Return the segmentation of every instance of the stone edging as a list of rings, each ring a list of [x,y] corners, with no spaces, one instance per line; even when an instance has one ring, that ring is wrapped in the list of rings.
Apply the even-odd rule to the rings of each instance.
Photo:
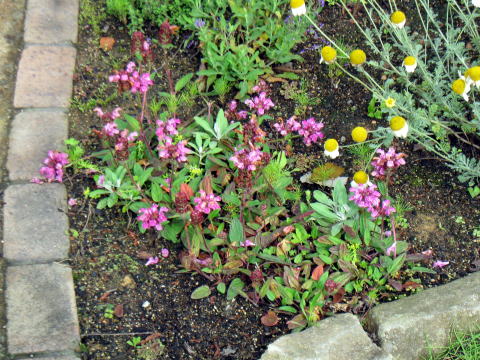
[[[78,358],[75,352],[79,350],[80,336],[71,268],[60,263],[68,258],[69,245],[66,190],[64,184],[45,184],[40,186],[29,183],[32,178],[38,176],[38,170],[48,150],[61,149],[68,135],[68,121],[67,114],[72,91],[72,82],[75,64],[79,5],[79,0],[27,0],[24,29],[24,46],[19,62],[13,103],[18,112],[13,120],[9,137],[9,149],[6,163],[10,182],[4,196],[4,256],[7,263],[6,278],[7,340],[8,354],[18,359],[40,357],[45,360],[73,360]]]
[[[8,351],[18,359],[40,356],[44,360],[76,360],[80,338],[71,268],[58,262],[68,258],[69,238],[65,188],[63,184],[45,184],[40,187],[29,183],[31,178],[38,175],[38,168],[48,150],[61,148],[68,135],[67,111],[72,90],[72,81],[75,62],[78,21],[79,0],[28,0],[24,30],[25,46],[20,58],[15,91],[14,106],[21,111],[14,118],[11,130],[7,163],[11,184],[5,192],[4,221],[4,253],[7,264],[6,287]],[[413,360],[423,355],[426,345],[437,347],[446,345],[451,329],[467,331],[480,322],[480,271],[448,284],[394,302],[379,305],[368,314],[365,327],[369,332],[364,331],[357,317],[351,314],[337,315],[319,322],[316,326],[299,333],[285,335],[269,345],[261,360]]]
[[[378,305],[369,312],[365,320],[365,327],[368,333],[363,329],[357,316],[350,314],[342,314],[320,321],[317,325],[302,332],[283,336],[272,343],[260,360],[417,360],[428,354],[426,348],[438,349],[447,345],[452,331],[478,331],[480,326],[480,271],[447,284],[426,290],[414,295],[395,301]]]

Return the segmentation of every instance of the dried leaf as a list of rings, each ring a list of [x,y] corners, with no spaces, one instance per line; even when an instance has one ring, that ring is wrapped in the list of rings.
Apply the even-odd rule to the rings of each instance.
[[[357,236],[356,232],[349,226],[345,225],[344,224],[343,229],[348,235],[352,237],[356,237]]]
[[[100,48],[105,51],[109,51],[113,48],[115,41],[115,39],[111,37],[103,37],[101,38],[100,39]]]
[[[342,288],[341,288],[334,294],[333,298],[333,302],[334,304],[338,303],[343,299],[345,292],[346,291]]]
[[[269,76],[265,78],[266,81],[270,83],[281,82],[287,83],[288,81],[285,79],[277,77]]]
[[[269,310],[265,315],[261,317],[261,323],[266,326],[270,327],[274,326],[278,324],[279,319],[275,312],[271,310]]]
[[[115,306],[114,311],[114,315],[119,318],[123,317],[124,315],[124,308],[123,304],[119,304]]]
[[[398,291],[401,291],[403,288],[403,286],[401,282],[391,279],[389,279],[388,282],[390,285]]]
[[[345,169],[339,166],[329,162],[319,166],[312,170],[312,174],[310,180],[315,183],[321,183],[327,180],[331,180],[341,176],[344,173]]]
[[[299,314],[295,316],[292,319],[287,322],[288,327],[290,330],[301,327],[303,328],[304,327],[308,324],[307,323],[305,316],[303,314]]]
[[[323,265],[319,265],[313,270],[311,278],[316,281],[319,280],[319,279],[323,273],[324,272]]]
[[[99,301],[106,302],[108,298],[115,290],[109,290],[102,294],[100,298],[99,297]]]
[[[154,257],[154,255],[146,251],[138,251],[136,255],[138,259],[147,260],[152,257]]]
[[[194,193],[192,189],[188,184],[182,183],[180,186],[180,192],[185,193],[189,199],[194,196]]]
[[[161,337],[161,334],[159,333],[153,333],[145,338],[145,339],[140,342],[141,345],[143,345],[160,337]]]
[[[207,194],[212,194],[213,192],[211,181],[211,177],[210,175],[206,175],[203,179],[200,184],[200,189],[204,190]]]
[[[421,287],[422,287],[422,285],[416,282],[412,281],[408,281],[403,284],[403,289],[415,289]]]

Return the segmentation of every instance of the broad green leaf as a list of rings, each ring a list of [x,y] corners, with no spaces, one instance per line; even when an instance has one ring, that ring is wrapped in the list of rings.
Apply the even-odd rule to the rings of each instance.
[[[178,80],[175,85],[175,91],[178,92],[184,88],[189,81],[190,81],[194,74],[192,73],[190,73],[185,75]]]
[[[126,119],[131,131],[134,131],[139,132],[140,130],[140,125],[137,119],[127,114],[124,114],[124,118]]]
[[[233,218],[230,224],[229,237],[229,239],[231,243],[235,243],[238,245],[242,242],[243,242],[245,238],[243,226],[238,218]]]
[[[227,300],[231,300],[235,298],[238,294],[242,293],[244,291],[242,291],[245,284],[244,283],[241,279],[237,278],[235,278],[230,284],[227,293]]]
[[[194,290],[191,295],[191,299],[201,299],[210,296],[211,292],[210,288],[206,285],[202,285]]]
[[[222,282],[217,285],[217,291],[222,294],[225,294],[226,290],[226,286],[225,283]]]

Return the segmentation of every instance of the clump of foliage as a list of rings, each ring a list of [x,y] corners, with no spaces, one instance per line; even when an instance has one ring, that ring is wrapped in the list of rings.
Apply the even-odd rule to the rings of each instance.
[[[414,0],[419,21],[412,22],[392,1],[387,13],[376,0],[366,0],[363,7],[369,27],[358,21],[343,1],[339,2],[360,31],[371,51],[367,58],[366,53],[359,49],[353,51],[349,54],[318,27],[309,15],[305,15],[338,52],[338,59],[349,59],[355,71],[349,69],[334,58],[328,64],[333,64],[371,91],[372,101],[369,106],[369,115],[378,118],[384,113],[392,120],[404,119],[405,136],[419,144],[445,161],[449,167],[457,171],[459,180],[473,186],[480,177],[480,163],[477,158],[468,155],[479,151],[478,141],[480,137],[479,104],[468,94],[476,91],[480,82],[480,68],[476,60],[480,46],[480,38],[476,23],[479,11],[472,11],[468,3],[455,0],[446,1],[445,14],[436,14],[427,0]],[[379,129],[375,132],[387,146],[394,138],[384,129]],[[386,74],[386,80],[381,84],[370,73],[369,69]],[[474,1],[473,6],[478,7]]]
[[[72,166],[75,172],[92,174],[97,187],[85,194],[96,202],[99,209],[118,207],[136,217],[139,231],[151,239],[162,238],[183,245],[185,250],[179,255],[184,271],[200,273],[211,282],[198,288],[191,294],[194,299],[206,298],[215,290],[231,299],[240,296],[253,303],[271,302],[277,313],[291,314],[289,328],[299,330],[334,312],[343,311],[357,312],[368,308],[388,291],[395,293],[421,287],[414,275],[416,271],[432,271],[415,263],[431,259],[427,254],[407,254],[408,245],[396,235],[394,199],[388,194],[388,186],[394,179],[395,169],[405,164],[404,155],[391,148],[386,152],[377,144],[364,171],[357,173],[348,191],[342,181],[333,181],[333,191],[302,191],[292,177],[293,166],[284,149],[262,130],[262,124],[270,117],[269,110],[274,107],[268,84],[261,82],[254,87],[255,94],[241,104],[233,100],[224,108],[214,109],[209,103],[204,114],[188,119],[178,119],[177,108],[157,100],[151,103],[155,80],[163,74],[155,73],[154,57],[147,41],[138,32],[132,41],[132,54],[140,63],[129,62],[123,70],[115,70],[109,79],[123,96],[140,105],[136,113],[128,113],[116,108],[109,112],[94,108],[101,124],[95,132],[103,147],[87,157],[79,141],[67,141],[67,153],[50,151],[40,172],[44,179],[34,179],[36,183],[62,181],[65,167]],[[323,123],[311,118],[301,120],[293,116],[285,122],[274,123],[273,127],[284,137],[300,136],[306,146],[317,146],[323,142]],[[162,98],[180,98],[192,79],[191,73],[174,82],[169,70],[165,69],[168,86]],[[338,149],[327,146],[333,138],[325,141],[325,157],[339,157]],[[339,174],[344,170],[329,164],[318,173]],[[368,133],[357,126],[354,141],[364,142]],[[154,266],[158,259],[151,258],[146,265]],[[367,172],[375,179],[376,184],[371,183]]]

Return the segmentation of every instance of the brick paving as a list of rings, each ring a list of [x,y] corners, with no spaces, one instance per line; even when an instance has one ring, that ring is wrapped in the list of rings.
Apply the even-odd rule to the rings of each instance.
[[[67,259],[69,247],[66,190],[64,184],[30,184],[31,178],[39,175],[38,170],[48,150],[62,149],[68,134],[68,122],[67,115],[72,89],[72,82],[76,56],[75,44],[77,39],[79,0],[28,0],[25,14],[24,39],[25,46],[20,55],[13,103],[18,112],[12,123],[9,139],[9,150],[7,158],[7,168],[9,172],[9,180],[15,182],[4,191],[4,256],[7,262],[6,281],[7,346],[9,354],[25,359],[37,357],[47,360],[76,360],[79,349],[80,337],[71,268],[57,262]]]

